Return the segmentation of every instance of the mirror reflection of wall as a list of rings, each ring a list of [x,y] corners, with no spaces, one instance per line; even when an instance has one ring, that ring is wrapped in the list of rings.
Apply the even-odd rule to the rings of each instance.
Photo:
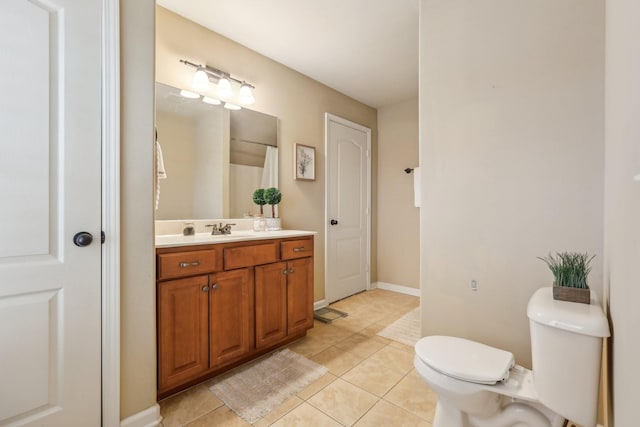
[[[156,82],[156,122],[159,142],[162,148],[167,179],[160,181],[160,199],[156,215],[157,220],[180,219],[238,218],[258,211],[252,200],[253,190],[277,185],[278,167],[277,142],[277,118],[246,109],[231,111],[220,106],[207,104],[198,99],[189,99],[179,95],[179,90]]]

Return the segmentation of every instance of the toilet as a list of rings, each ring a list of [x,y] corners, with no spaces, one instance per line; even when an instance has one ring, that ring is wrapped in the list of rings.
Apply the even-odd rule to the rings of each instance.
[[[527,311],[530,327],[532,355],[532,371],[516,364],[512,353],[462,338],[446,336],[430,336],[420,339],[415,346],[414,366],[421,377],[439,395],[432,427],[563,427],[566,418],[585,427],[596,427],[602,344],[603,338],[609,336],[609,326],[601,307],[593,292],[590,304],[553,300],[552,287],[538,289],[529,300]]]

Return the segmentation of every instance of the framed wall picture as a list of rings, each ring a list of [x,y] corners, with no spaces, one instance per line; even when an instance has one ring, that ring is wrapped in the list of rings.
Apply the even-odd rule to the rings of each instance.
[[[294,178],[295,180],[310,181],[315,181],[315,147],[308,146],[300,144],[295,144],[294,146],[295,154],[294,152],[295,171]]]

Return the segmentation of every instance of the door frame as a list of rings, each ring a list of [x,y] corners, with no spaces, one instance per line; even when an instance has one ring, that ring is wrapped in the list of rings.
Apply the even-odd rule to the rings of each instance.
[[[371,290],[371,218],[372,214],[371,209],[371,171],[372,167],[371,142],[371,136],[372,130],[367,127],[327,112],[325,112],[325,169],[324,167],[325,178],[324,182],[325,188],[325,219],[324,223],[325,243],[325,263],[324,267],[325,279],[324,284],[325,306],[328,305],[327,293],[326,290],[330,267],[328,261],[328,247],[329,226],[330,215],[328,211],[329,189],[329,140],[328,136],[329,122],[331,121],[365,132],[367,136],[367,142],[366,155],[367,159],[366,166],[366,223],[365,229],[367,242],[366,246],[365,273],[365,290]]]
[[[102,426],[120,426],[120,231],[120,93],[119,0],[102,0],[103,16],[102,21],[102,118],[102,229],[106,237],[102,250],[101,304],[102,310],[101,328],[102,358],[101,388],[102,392]]]

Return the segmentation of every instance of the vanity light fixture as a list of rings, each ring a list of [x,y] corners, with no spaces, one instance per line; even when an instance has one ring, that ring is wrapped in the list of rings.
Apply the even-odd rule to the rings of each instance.
[[[193,86],[198,89],[208,90],[211,86],[209,80],[208,74],[206,72],[203,68],[198,68],[194,74],[193,79]]]
[[[254,103],[255,101],[251,88],[252,87],[245,82],[243,82],[240,89],[239,94],[239,102],[245,105],[250,105]]]
[[[233,94],[230,81],[227,77],[224,76],[219,79],[217,86],[217,95],[222,98],[230,98]]]
[[[186,60],[180,59],[180,62],[196,69],[193,79],[194,88],[201,90],[208,90],[210,87],[210,83],[215,83],[217,87],[216,93],[218,98],[227,99],[233,97],[233,93],[232,82],[240,85],[237,101],[241,104],[248,105],[253,104],[255,101],[252,90],[256,87],[243,80],[238,79],[223,71],[206,65],[196,64]],[[230,104],[236,107],[238,105]]]
[[[186,98],[195,99],[199,98],[200,96],[199,94],[186,90],[182,89],[180,92],[180,95]]]
[[[225,108],[231,110],[239,110],[242,108],[239,106],[234,104],[228,103],[230,102],[225,102],[224,107]]]

